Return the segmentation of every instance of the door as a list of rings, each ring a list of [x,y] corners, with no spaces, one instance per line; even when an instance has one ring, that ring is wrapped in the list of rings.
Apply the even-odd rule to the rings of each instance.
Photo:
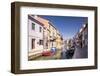
[[[35,47],[35,39],[32,39],[32,49],[36,48]]]

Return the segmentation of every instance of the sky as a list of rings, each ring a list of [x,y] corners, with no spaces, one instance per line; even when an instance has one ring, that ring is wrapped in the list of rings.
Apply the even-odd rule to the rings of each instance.
[[[52,21],[52,23],[58,30],[59,31],[60,31],[61,36],[62,34],[63,39],[66,39],[73,38],[82,26],[83,24],[87,22],[87,17],[78,17],[64,16],[41,16],[41,17],[50,21],[51,23]]]

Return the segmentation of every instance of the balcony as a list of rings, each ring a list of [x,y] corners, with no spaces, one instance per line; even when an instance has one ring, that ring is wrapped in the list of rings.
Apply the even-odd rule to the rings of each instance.
[[[53,36],[50,36],[50,41],[54,41],[58,38],[57,37]]]

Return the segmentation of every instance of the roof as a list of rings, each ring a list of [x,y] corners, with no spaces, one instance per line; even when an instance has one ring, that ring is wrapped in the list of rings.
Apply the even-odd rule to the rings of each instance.
[[[43,26],[44,26],[44,24],[35,19],[33,16],[29,15],[28,14],[28,19],[29,19]]]
[[[50,25],[53,27],[58,31],[54,25],[48,20],[41,17],[37,15],[28,15],[28,18],[43,26],[44,27],[45,27],[49,28],[49,24]],[[59,34],[61,33],[59,32],[58,32]]]
[[[49,20],[47,20],[36,15],[32,15],[34,19],[35,19],[44,25],[44,27],[49,27]]]

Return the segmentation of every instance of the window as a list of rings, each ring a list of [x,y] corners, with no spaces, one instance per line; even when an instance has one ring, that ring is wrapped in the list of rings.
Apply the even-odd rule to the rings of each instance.
[[[35,25],[36,24],[32,23],[32,30],[35,30]]]
[[[43,45],[43,40],[39,40],[39,45]]]
[[[42,27],[40,27],[40,32],[42,32]]]

